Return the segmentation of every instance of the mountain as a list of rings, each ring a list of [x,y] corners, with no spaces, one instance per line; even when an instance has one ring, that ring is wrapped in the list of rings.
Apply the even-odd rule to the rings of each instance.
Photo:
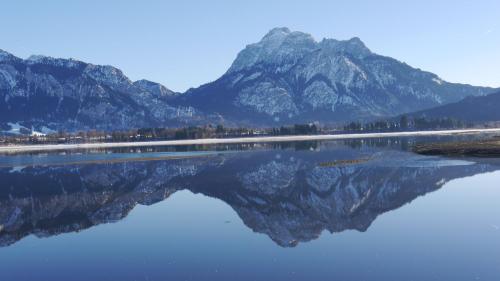
[[[287,28],[277,28],[272,30],[257,43],[249,45],[241,51],[227,72],[216,81],[188,91],[174,100],[175,104],[194,107],[207,112],[217,113],[241,123],[270,125],[288,123],[299,123],[319,121],[328,123],[356,119],[366,119],[396,115],[428,108],[457,101],[469,96],[480,96],[493,92],[491,88],[449,83],[440,79],[437,75],[414,68],[392,58],[375,54],[358,38],[342,41],[327,38],[317,43],[309,34],[291,31]]]
[[[408,114],[408,116],[417,117],[440,118],[450,118],[467,121],[474,122],[500,121],[500,92],[478,97],[468,97],[458,102],[445,105],[426,110],[421,111],[414,113]]]
[[[197,124],[205,122],[211,118],[202,114],[190,106],[172,106],[169,101],[179,95],[169,90],[162,85],[145,80],[132,82],[118,69],[111,66],[95,65],[71,59],[60,59],[43,56],[32,56],[25,60],[16,57],[0,49],[0,125],[5,129],[15,130],[19,128],[33,128],[40,131],[49,130],[71,130],[98,129],[109,130],[159,126],[180,126]]]
[[[76,232],[105,223],[116,222],[126,217],[138,204],[149,205],[166,200],[177,191],[185,190],[221,200],[234,209],[245,225],[257,233],[264,233],[279,246],[290,247],[316,239],[325,231],[336,233],[348,230],[366,231],[378,216],[407,204],[419,197],[439,189],[451,180],[499,169],[498,164],[488,162],[483,164],[417,155],[388,148],[376,143],[377,147],[368,147],[366,141],[353,150],[339,143],[284,144],[281,149],[275,144],[260,150],[242,151],[238,153],[223,153],[206,157],[195,157],[163,161],[141,161],[82,164],[26,166],[0,169],[0,247],[10,245],[29,235],[44,237],[71,232]],[[343,164],[329,165],[333,159],[362,159],[367,157],[371,160],[354,164]]]
[[[343,41],[328,38],[318,42],[311,35],[282,28],[274,28],[260,42],[249,45],[241,51],[227,72],[215,81],[182,94],[173,92],[160,84],[145,80],[133,82],[118,69],[111,66],[95,65],[71,59],[62,59],[43,56],[32,56],[27,59],[21,59],[0,49],[0,132],[23,133],[33,130],[42,132],[88,130],[114,130],[144,127],[166,127],[221,123],[232,125],[265,126],[313,122],[332,123],[354,120],[388,117],[422,110],[459,101],[468,96],[481,96],[492,93],[494,89],[445,82],[436,75],[413,68],[397,60],[373,53],[358,37]]]

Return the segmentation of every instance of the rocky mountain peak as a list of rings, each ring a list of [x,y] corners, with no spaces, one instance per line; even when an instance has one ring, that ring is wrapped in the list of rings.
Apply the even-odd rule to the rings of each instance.
[[[242,51],[238,55],[228,72],[228,73],[240,71],[249,68],[258,64],[277,65],[289,65],[295,63],[306,54],[318,48],[317,43],[311,35],[306,33],[296,31],[292,32],[288,28],[284,27],[282,28],[275,28],[270,31],[257,43],[249,45]]]
[[[271,41],[276,40],[276,39],[285,37],[291,33],[290,29],[286,27],[279,27],[271,29],[263,38],[262,41]]]
[[[158,83],[154,82],[144,79],[136,81],[132,84],[142,91],[145,91],[150,93],[155,96],[160,97],[167,97],[175,95],[176,93],[172,91],[163,85]]]
[[[275,28],[270,31],[257,43],[249,45],[242,51],[238,55],[228,73],[236,72],[247,69],[260,64],[264,65],[277,66],[276,72],[282,72],[287,71],[296,63],[305,56],[314,51],[321,49],[329,54],[333,56],[344,53],[359,59],[362,59],[372,54],[372,53],[358,37],[354,37],[348,40],[324,39],[318,43],[310,34],[297,31],[292,31],[284,26],[280,28]]]
[[[324,39],[321,41],[320,45],[322,49],[328,52],[335,53],[346,53],[360,59],[364,58],[372,54],[372,53],[361,40],[359,37],[354,37],[348,40]]]
[[[96,81],[108,86],[116,90],[122,90],[127,88],[131,86],[132,82],[129,78],[125,76],[121,70],[111,66],[105,65],[98,65],[88,64],[85,69],[84,73]]]
[[[0,50],[0,62],[11,60],[16,58],[15,56],[10,53],[5,51],[1,49]]]
[[[25,60],[28,62],[34,63],[38,63],[40,62],[53,60],[53,58],[48,56],[40,55],[31,55]]]
[[[82,67],[86,64],[82,62],[71,58],[67,59],[63,58],[56,58],[48,56],[40,55],[32,55],[26,59],[25,62],[29,65],[43,64],[53,66],[59,67],[74,68],[78,68]]]

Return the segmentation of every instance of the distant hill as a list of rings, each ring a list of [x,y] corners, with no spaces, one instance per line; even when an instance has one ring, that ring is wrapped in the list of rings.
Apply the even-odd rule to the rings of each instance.
[[[413,117],[440,118],[447,117],[466,121],[475,122],[500,121],[500,91],[489,95],[477,97],[468,97],[458,102],[445,105],[413,113],[407,115]]]

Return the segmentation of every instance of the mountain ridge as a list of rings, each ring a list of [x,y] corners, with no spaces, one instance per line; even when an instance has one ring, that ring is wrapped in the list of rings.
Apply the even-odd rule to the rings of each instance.
[[[421,111],[408,114],[408,116],[415,117],[438,118],[451,118],[464,121],[473,122],[481,122],[496,121],[500,120],[500,91],[488,95],[476,97],[467,97],[460,101]]]
[[[446,82],[435,74],[412,67],[393,58],[373,53],[358,36],[347,40],[325,39],[317,41],[309,34],[284,27],[271,29],[260,41],[246,46],[223,75],[215,81],[190,89],[184,93],[177,93],[160,84],[145,79],[132,81],[120,69],[107,65],[97,65],[76,60],[34,55],[25,60],[0,49],[0,128],[7,128],[13,124],[29,128],[72,131],[83,130],[121,130],[144,127],[172,127],[215,124],[258,127],[287,125],[295,123],[311,123],[334,124],[348,121],[386,118],[419,111],[459,101],[468,96],[482,96],[492,93],[496,89]]]
[[[204,123],[207,119],[217,123],[216,117],[206,115],[188,106],[171,106],[169,100],[180,94],[172,91],[160,84],[146,80],[131,81],[120,69],[107,65],[96,65],[73,59],[63,59],[37,55],[22,59],[2,50],[0,54],[0,123],[21,123],[24,127],[35,128],[48,127],[53,130],[89,130],[93,129],[106,130],[122,130],[141,127],[150,127],[185,126]]]
[[[493,88],[448,83],[435,74],[417,69],[392,58],[375,54],[357,36],[348,40],[324,39],[318,42],[309,34],[290,30],[286,28],[274,28],[258,42],[248,45],[240,52],[227,72],[215,81],[190,90],[177,99],[177,104],[185,105],[189,104],[203,111],[216,112],[228,118],[244,123],[258,123],[264,125],[277,125],[301,122],[341,122],[356,119],[372,119],[397,115],[460,100],[469,95],[484,95],[492,92]]]

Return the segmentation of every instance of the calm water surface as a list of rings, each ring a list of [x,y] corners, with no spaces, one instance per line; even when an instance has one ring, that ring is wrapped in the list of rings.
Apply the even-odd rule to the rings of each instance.
[[[394,139],[342,142],[309,142],[267,145],[222,146],[185,149],[98,151],[77,153],[33,154],[0,157],[0,280],[493,280],[500,280],[500,161],[489,159],[427,157],[414,154],[407,149],[415,140]]]

